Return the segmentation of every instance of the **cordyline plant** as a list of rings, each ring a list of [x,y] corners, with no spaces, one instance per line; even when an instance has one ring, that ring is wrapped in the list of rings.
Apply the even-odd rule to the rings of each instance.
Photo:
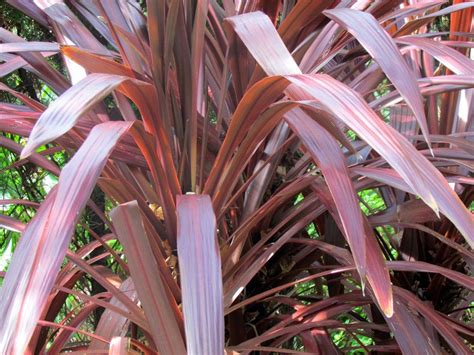
[[[0,353],[158,353],[162,354],[289,353],[333,354],[342,352],[471,353],[474,331],[467,323],[474,285],[470,272],[474,258],[474,221],[470,211],[474,194],[473,93],[474,63],[471,59],[474,2],[440,1],[183,0],[117,1],[65,0],[7,1],[53,32],[57,43],[29,42],[2,28],[0,32],[1,77],[22,67],[36,76],[58,96],[48,107],[6,86],[0,87],[18,99],[17,104],[0,104],[0,131],[27,138],[25,147],[3,137],[0,143],[21,156],[16,165],[30,162],[60,178],[27,225],[4,215],[1,224],[22,233],[0,289]],[[69,248],[86,204],[104,221],[106,231],[81,248]],[[97,185],[115,208],[101,210],[90,196]],[[49,159],[58,146],[72,157],[62,170]],[[101,285],[105,291],[94,295],[76,288],[86,277]],[[105,309],[94,329],[83,327],[96,309]],[[56,55],[64,60],[65,74],[53,68],[48,58]],[[66,314],[59,312],[72,296],[76,306]],[[89,342],[73,341],[75,333]]]

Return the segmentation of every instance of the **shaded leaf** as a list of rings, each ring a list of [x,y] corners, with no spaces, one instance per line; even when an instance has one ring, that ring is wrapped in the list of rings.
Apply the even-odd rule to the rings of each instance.
[[[110,340],[112,345],[114,337],[126,336],[129,320],[122,315],[117,313],[110,309],[106,309],[102,315],[95,331],[95,334],[105,339]],[[120,286],[120,291],[135,302],[138,298],[136,289],[131,278],[127,278]],[[107,345],[102,342],[92,339],[88,349],[92,350],[107,349]],[[126,310],[119,300],[113,297],[110,301],[110,304]]]
[[[425,304],[410,292],[398,287],[394,287],[395,294],[398,296],[400,300],[421,314],[432,323],[439,333],[446,341],[456,354],[466,354],[470,352],[469,348],[459,336],[435,310]]]
[[[149,241],[147,239],[143,222],[137,202],[133,201],[118,206],[110,213],[118,238],[124,247],[132,277],[137,288],[137,293],[145,311],[154,341],[160,353],[169,354],[183,354],[185,349],[181,332],[181,320],[177,305],[168,287],[162,278]]]

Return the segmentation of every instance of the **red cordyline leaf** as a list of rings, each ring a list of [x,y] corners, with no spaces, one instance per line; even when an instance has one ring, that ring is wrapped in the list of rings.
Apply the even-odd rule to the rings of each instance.
[[[427,305],[412,293],[399,287],[394,287],[395,293],[398,299],[409,307],[414,309],[418,312],[435,327],[438,332],[446,341],[453,350],[455,354],[467,354],[471,353],[469,347],[465,344],[463,340],[456,332],[440,315],[437,311]]]
[[[223,293],[221,267],[221,260],[216,232],[216,221],[210,197],[206,195],[188,195],[186,196],[177,196],[178,233],[177,240],[180,273],[187,347],[188,354],[224,354],[224,328]]]
[[[447,15],[453,12],[460,11],[467,8],[473,7],[474,3],[467,1],[469,2],[455,4],[447,7],[438,11],[434,12],[428,14],[410,21],[405,24],[396,32],[396,36],[399,36],[407,34],[412,33],[419,28],[425,24],[429,23],[435,18],[440,16]],[[424,6],[429,6],[433,7],[433,3],[436,7],[437,6],[441,5],[447,1],[438,1]],[[426,10],[430,10],[427,7]]]
[[[138,295],[144,308],[154,341],[160,353],[167,354],[183,354],[185,350],[181,329],[181,321],[177,305],[168,287],[163,281],[151,245],[147,238],[140,210],[136,201],[132,201],[118,206],[110,213],[118,238],[123,245],[132,277],[137,288]]]
[[[31,133],[27,144],[22,152],[21,157],[24,158],[33,153],[36,148],[61,136],[70,130],[75,125],[82,115],[86,113],[96,104],[102,100],[121,84],[128,80],[132,80],[129,77],[104,74],[91,74],[68,90],[50,105],[37,121]],[[133,79],[134,83],[146,85],[147,84]]]
[[[3,316],[0,320],[0,354],[23,354],[52,288],[67,250],[78,219],[112,150],[122,135],[130,128],[131,124],[123,122],[108,122],[96,126],[78,151],[62,171],[57,187],[47,198],[27,227],[15,251],[0,292],[0,312]]]
[[[386,168],[380,168],[358,167],[357,166],[350,169],[353,172],[380,182],[387,185],[392,186],[402,191],[407,192],[411,194],[416,194],[411,187],[407,185],[405,181],[401,177],[395,170]]]
[[[56,334],[54,340],[48,350],[51,354],[60,353],[60,351],[73,334],[76,333],[75,329],[80,329],[82,324],[89,318],[92,312],[96,310],[99,306],[94,303],[85,303],[83,307],[76,314],[70,313],[59,323],[62,325],[67,324],[68,328],[60,328]]]
[[[57,176],[59,175],[60,169],[52,162],[40,154],[34,153],[28,157],[28,161],[52,173]],[[12,140],[2,136],[0,136],[0,145],[19,155],[20,155],[23,148],[23,146],[17,143]]]
[[[429,133],[424,110],[421,94],[414,74],[408,66],[390,35],[381,27],[377,21],[371,14],[346,8],[339,8],[341,9],[326,10],[324,14],[348,30],[363,46],[371,56],[375,59],[389,79],[398,90],[413,111],[427,142],[429,143]]]
[[[387,263],[391,269],[401,271],[426,272],[438,273],[465,287],[470,290],[474,290],[474,279],[469,276],[453,270],[440,266],[424,262],[412,261],[413,262],[401,261],[392,261]]]
[[[381,121],[362,98],[343,84],[328,76],[286,76],[289,80],[324,105],[325,109],[331,112],[344,122],[366,141],[386,159],[402,177],[409,186],[435,211],[439,210],[454,222],[469,243],[474,246],[473,218],[443,177],[404,137]],[[228,20],[231,25],[247,46],[254,57],[266,72],[270,74],[277,74],[282,72],[298,74],[299,70],[278,36],[275,35],[275,29],[263,14],[253,13],[232,18]],[[257,45],[252,39],[259,34],[273,39]],[[287,89],[288,95],[292,98],[301,94]],[[412,159],[405,159],[408,155]]]
[[[0,53],[7,52],[58,52],[60,48],[59,44],[51,42],[19,42],[17,43],[4,43],[0,44]]]
[[[236,310],[249,304],[256,302],[260,300],[271,296],[290,287],[294,286],[299,283],[310,281],[318,278],[353,270],[357,268],[354,266],[342,266],[322,272],[287,283],[271,289],[246,299],[245,300],[230,307],[226,308],[225,313],[226,315],[231,313]],[[343,249],[344,253],[348,250]],[[350,258],[350,254],[348,257]]]
[[[431,39],[415,37],[403,37],[397,39],[397,42],[402,44],[415,46],[413,47],[425,51],[435,58],[444,65],[455,73],[458,74],[474,74],[474,62],[456,50]]]
[[[27,200],[19,199],[3,199],[1,200],[0,201],[0,205],[8,205],[12,204],[19,205],[32,206],[30,207],[38,208],[40,205],[40,203]]]
[[[86,261],[82,258],[86,255],[78,255],[68,251],[67,254],[67,258],[83,271],[92,277],[114,297],[127,308],[128,315],[128,319],[146,331],[149,332],[149,327],[139,306],[117,288],[108,278],[103,276],[101,272],[96,268],[90,265],[92,258]],[[102,253],[103,257],[107,256],[110,253]],[[116,312],[120,314],[120,311]]]
[[[129,67],[116,62],[110,59],[107,59],[77,47],[70,46],[66,46],[61,49],[61,51],[64,55],[85,68],[88,72],[95,73],[102,73],[125,76],[141,80],[146,81],[146,78]]]
[[[421,323],[419,318],[408,309],[405,304],[401,303],[396,297],[394,303],[394,315],[390,318],[386,318],[387,323],[394,335],[396,340],[404,354],[418,354],[421,348],[427,354],[436,354],[435,347],[432,340],[426,332]]]
[[[195,191],[197,168],[197,142],[198,138],[197,129],[198,129],[197,122],[198,113],[204,116],[205,114],[202,109],[202,106],[205,101],[204,96],[204,59],[203,54],[205,39],[206,20],[209,6],[209,0],[198,0],[196,3],[196,10],[191,38],[191,49],[192,71],[191,86],[192,84],[192,100],[191,115],[189,123],[190,137],[190,158],[191,180],[191,189]]]
[[[310,23],[315,21],[315,19],[323,20],[324,16],[321,16],[322,11],[332,6],[337,1],[333,0],[321,0],[317,1],[301,1],[297,2],[288,15],[284,19],[278,29],[278,32],[286,45],[293,47],[293,42],[300,33],[302,27],[306,26]]]
[[[35,73],[40,77],[57,92],[62,93],[67,89],[69,85],[66,79],[61,74],[48,64],[41,53],[33,52],[18,52],[19,56],[21,56],[24,61],[30,65],[29,70],[33,68]],[[0,40],[5,43],[12,43],[26,42],[24,39],[0,27]]]
[[[91,338],[94,338],[105,343],[109,343],[106,340],[101,338],[90,332],[85,331],[77,328],[75,327],[71,327],[67,325],[52,322],[48,321],[40,320],[39,319],[38,324],[40,326],[50,327],[60,329],[64,329],[74,333],[82,334]]]
[[[47,16],[36,6],[32,6],[31,1],[27,0],[7,0],[7,3],[16,7],[21,10],[21,11],[34,19],[39,23],[45,27],[48,27],[49,23],[48,22]]]
[[[436,212],[440,211],[454,223],[470,245],[474,247],[474,218],[466,208],[455,192],[451,189],[443,175],[399,133],[379,119],[359,94],[351,90],[345,85],[326,75],[318,75],[316,76],[300,76],[290,80],[312,94],[314,98],[324,104],[326,109],[330,111],[354,130],[357,134],[374,148],[400,175],[412,190],[422,198],[424,202]],[[411,159],[406,159],[407,155]]]
[[[34,111],[42,112],[45,108],[42,104],[30,98],[26,95],[16,91],[10,88],[6,85],[2,83],[0,83],[0,90],[3,90],[11,94],[20,100],[27,106],[31,108]],[[0,73],[0,77],[3,77],[2,73]]]
[[[52,29],[59,42],[64,45],[72,44],[99,52],[107,54],[108,50],[93,36],[83,23],[76,16],[63,1],[59,1],[51,2],[47,0],[36,0],[35,5],[42,9],[47,14],[52,25]],[[64,60],[64,64],[68,70],[70,80],[74,84],[85,78],[87,74],[84,68],[71,61],[66,57]]]
[[[25,224],[20,221],[16,219],[6,215],[0,214],[0,227],[2,227],[10,230],[16,232],[23,232],[25,228]]]
[[[200,154],[196,148],[201,147],[201,165],[198,186],[200,187],[208,172],[207,162],[227,168],[224,170],[215,169],[207,181],[209,191],[203,190],[212,196],[215,211],[218,214],[225,253],[232,256],[224,259],[228,265],[224,277],[230,289],[236,286],[237,296],[249,284],[240,305],[256,302],[251,281],[270,258],[279,259],[281,254],[276,251],[298,250],[294,257],[297,267],[289,271],[282,267],[282,283],[296,278],[301,281],[301,270],[314,266],[328,268],[332,262],[322,258],[322,265],[311,263],[310,257],[319,257],[317,249],[332,256],[338,263],[344,264],[345,257],[351,271],[354,262],[347,248],[327,244],[324,248],[310,242],[320,242],[308,238],[294,238],[303,233],[308,223],[314,223],[327,240],[338,244],[340,232],[334,230],[334,224],[343,232],[349,228],[351,235],[349,241],[354,256],[365,255],[361,264],[370,264],[373,272],[367,274],[380,280],[378,292],[385,293],[383,286],[391,287],[387,281],[385,262],[365,217],[362,221],[351,180],[362,176],[355,187],[379,188],[388,206],[387,215],[375,215],[370,220],[385,224],[385,221],[396,228],[418,229],[428,253],[440,260],[445,251],[426,237],[431,234],[459,252],[468,264],[472,261],[471,253],[455,243],[459,240],[456,228],[451,228],[447,220],[437,223],[437,217],[423,201],[435,201],[430,205],[436,210],[436,203],[442,212],[453,210],[449,216],[452,221],[458,215],[455,224],[464,226],[463,233],[472,228],[472,218],[470,220],[455,194],[447,189],[446,181],[438,174],[433,177],[433,165],[448,176],[446,179],[456,183],[456,192],[463,191],[462,198],[469,203],[472,179],[458,174],[467,174],[465,167],[472,167],[469,155],[473,146],[459,138],[429,137],[433,143],[442,142],[433,149],[436,155],[431,166],[415,149],[409,150],[404,139],[384,128],[385,123],[364,105],[363,99],[344,85],[337,85],[334,79],[316,75],[313,79],[301,75],[300,71],[287,70],[287,67],[295,68],[293,60],[283,45],[283,52],[268,56],[265,48],[260,63],[265,71],[274,64],[277,67],[284,62],[275,72],[266,72],[275,75],[283,72],[286,76],[267,77],[268,81],[278,81],[283,88],[280,90],[271,85],[272,94],[262,84],[261,97],[253,97],[255,103],[241,98],[253,91],[249,88],[263,75],[259,67],[254,71],[252,55],[244,53],[242,44],[233,42],[224,58],[226,41],[232,42],[235,36],[224,37],[220,27],[223,17],[260,8],[281,9],[280,35],[305,72],[328,69],[332,76],[352,80],[353,74],[357,79],[348,85],[368,94],[386,75],[373,65],[367,71],[363,62],[357,62],[361,52],[350,50],[350,36],[336,37],[339,26],[333,20],[328,22],[320,11],[330,6],[365,9],[396,33],[396,27],[403,27],[395,34],[409,34],[421,28],[417,36],[400,38],[401,53],[408,54],[420,68],[419,75],[442,75],[445,67],[453,69],[456,73],[472,73],[472,61],[463,56],[469,46],[468,42],[442,42],[439,48],[436,41],[422,39],[418,44],[402,43],[434,34],[424,34],[425,29],[421,27],[429,23],[430,15],[414,20],[409,19],[404,26],[404,18],[422,15],[443,4],[443,1],[398,7],[403,1],[373,3],[371,1],[347,2],[302,0],[282,2],[225,0],[222,2],[197,1],[147,1],[147,19],[132,2],[111,2],[107,9],[100,2],[37,0],[30,4],[27,0],[8,0],[25,10],[30,5],[30,13],[45,26],[51,25],[60,43],[66,43],[68,37],[82,48],[89,48],[96,43],[101,50],[107,48],[99,44],[67,7],[72,6],[119,52],[121,65],[104,58],[111,58],[110,54],[102,58],[92,54],[101,51],[85,51],[75,58],[88,72],[99,72],[130,77],[151,83],[153,77],[155,88],[148,84],[145,91],[134,87],[151,113],[148,122],[140,104],[135,102],[140,110],[149,137],[141,137],[141,133],[133,135],[146,161],[140,156],[141,165],[134,156],[140,154],[132,141],[116,146],[113,158],[124,164],[111,165],[104,180],[105,193],[122,202],[137,200],[149,234],[150,249],[153,249],[153,256],[159,263],[156,277],[171,285],[163,276],[161,261],[159,258],[158,238],[166,236],[176,248],[175,196],[180,193],[179,182],[174,185],[166,174],[174,175],[175,164],[180,166],[180,179],[188,189],[190,175],[196,175],[196,168],[189,169],[190,155]],[[330,305],[334,298],[330,286],[330,297],[322,301],[308,299],[313,305],[300,307],[290,288],[284,294],[288,296],[273,297],[264,301],[297,308],[318,309],[324,303],[317,321],[308,319],[312,315],[280,315],[275,319],[275,313],[260,321],[258,316],[260,340],[267,339],[267,343],[257,349],[263,352],[296,352],[292,350],[278,349],[293,337],[301,337],[308,352],[338,353],[326,328],[333,329],[343,324],[328,317],[350,312],[354,304]],[[446,334],[452,348],[461,354],[470,350],[463,346],[460,336],[467,339],[473,334],[458,321],[462,309],[448,316],[438,313],[433,322],[419,311],[429,309],[428,302],[421,303],[415,294],[404,297],[395,297],[395,315],[386,321],[404,353],[419,353],[423,349],[431,353],[441,353],[441,347],[435,328]],[[428,98],[429,125],[433,133],[464,132],[465,125],[451,124],[450,119],[461,120],[465,117],[458,115],[457,92],[444,95],[444,92],[472,87],[467,75],[418,79],[419,91]],[[104,275],[87,262],[100,260],[110,254],[105,253],[86,261],[82,259],[86,253],[69,257],[72,261],[108,290],[131,312],[111,307],[123,320],[135,323],[144,332],[151,344],[153,341],[144,313],[117,289],[106,285],[109,275]],[[6,73],[21,65],[44,79],[54,78],[52,81],[61,92],[63,83],[46,70],[46,61],[40,59],[45,53],[34,53],[35,44],[25,44],[31,51],[19,51],[18,56],[9,54],[0,57],[8,59],[0,65],[0,72]],[[367,329],[368,335],[378,341],[378,334],[372,331],[382,331],[388,337],[373,347],[360,346],[368,351],[398,351],[385,325],[380,324],[375,312],[365,321],[356,322],[347,326],[347,336],[353,335],[351,332]],[[454,270],[436,270],[436,267],[416,262],[387,265],[389,269],[404,270],[393,274],[394,283],[408,276],[408,272],[437,272],[465,286],[473,287],[469,276],[457,274]],[[39,113],[19,109],[14,113],[2,104],[0,126],[6,130],[30,131]],[[82,143],[82,137],[101,119],[107,119],[100,115],[75,119],[76,129],[56,142],[65,148],[74,150]],[[339,150],[344,145],[342,128],[353,127],[361,140],[354,142],[354,147],[364,149],[364,159],[369,167],[362,165],[348,171],[347,166],[355,163],[356,153],[346,160]],[[307,151],[289,171],[283,171],[291,165],[291,152],[300,151],[299,141],[310,153],[327,180],[319,179],[323,187],[317,193],[315,183],[294,183],[302,173],[311,182],[316,176],[304,172],[312,160]],[[397,73],[385,64],[385,71],[392,73],[392,81],[397,89],[370,104],[373,110],[403,100],[410,104],[405,83],[393,79]],[[204,89],[209,88],[209,107],[218,107],[218,134],[210,125],[201,133],[198,125],[209,120],[190,111],[201,110],[207,105]],[[450,40],[466,34],[472,23],[472,11],[462,11],[451,23]],[[248,28],[249,40],[253,53],[259,51],[258,47],[268,45],[264,39],[270,34],[268,47],[279,46],[280,43],[272,43],[271,32],[266,32],[264,21],[260,21],[261,32]],[[119,92],[126,85],[119,85],[118,92],[112,93],[124,119],[136,119],[128,101]],[[255,211],[269,191],[272,168],[281,165],[284,167],[273,176],[278,176],[276,190],[265,203],[266,207]],[[337,284],[343,287],[339,291],[353,296],[361,293],[352,292],[356,286],[345,281],[348,276],[342,275],[340,280],[320,280],[329,285]],[[202,55],[191,55],[190,41],[199,22],[199,46],[204,45]],[[125,353],[132,350],[127,339],[118,339],[110,346],[110,353]],[[436,293],[444,277],[426,278],[430,289]],[[276,334],[267,329],[286,317],[289,321],[287,330],[283,325]],[[155,215],[148,205],[149,203],[160,205],[164,210],[164,219]],[[260,240],[250,248],[243,248],[250,236],[259,236]],[[358,27],[351,29],[364,47],[364,33]],[[247,106],[253,117],[240,110],[242,121],[235,121],[240,106]],[[410,137],[410,143],[424,149],[421,137]],[[280,121],[288,110],[295,109],[285,117],[297,135],[290,132],[286,123]],[[13,37],[0,33],[0,42],[17,42]],[[163,161],[162,151],[174,153],[174,160]],[[292,206],[296,194],[303,193],[304,202]],[[234,348],[246,353],[257,348],[240,345]],[[108,338],[96,334],[96,341],[102,341],[106,349]],[[278,196],[289,184],[292,189],[287,196]],[[379,44],[366,41],[367,53]],[[380,63],[391,56],[377,51]],[[335,220],[330,227],[326,220],[328,210]],[[427,223],[432,228],[439,227],[444,236],[419,223]],[[201,5],[210,3],[207,20]],[[175,281],[172,293],[176,299],[180,291]],[[34,111],[42,112],[45,109],[26,103]],[[252,313],[249,307],[242,309],[245,318]],[[55,324],[39,321],[40,326],[55,327]],[[170,141],[162,146],[162,138],[169,134]],[[363,241],[356,251],[353,246],[355,240]],[[407,243],[411,233],[404,233],[402,241]],[[261,174],[256,173],[265,158],[264,169]],[[384,187],[391,184],[400,190],[392,194],[393,189]],[[302,112],[298,118],[291,120],[293,112]],[[229,328],[232,331],[234,314],[230,316]],[[221,146],[219,133],[227,134]],[[403,192],[421,196],[423,199],[415,199]],[[73,312],[69,313],[62,324],[72,319]],[[459,258],[461,255],[447,253],[448,258]],[[365,297],[360,298],[364,305],[372,302]],[[244,345],[253,342],[247,333]],[[272,292],[266,286],[256,292]],[[288,99],[272,104],[285,94]],[[53,308],[59,307],[63,301],[53,302]],[[77,351],[88,350],[85,345],[78,346]],[[458,262],[452,264],[453,269],[460,270]],[[207,135],[216,141],[208,145]],[[145,20],[149,25],[148,37],[145,30]],[[151,236],[152,224],[158,232]],[[231,134],[236,123],[243,123]],[[384,36],[378,28],[373,34]],[[369,14],[374,28],[379,27]],[[66,328],[68,333],[75,331],[74,327]],[[392,114],[390,118],[392,124],[397,118]],[[160,165],[160,175],[153,166]],[[442,94],[440,105],[436,95]],[[190,137],[189,119],[193,127]],[[364,243],[364,234],[371,244]],[[457,307],[469,306],[467,301]],[[456,5],[442,11],[452,11]],[[201,78],[190,83],[189,78]],[[425,261],[424,255],[414,255]],[[22,118],[26,122],[16,126]],[[420,153],[428,157],[428,150]],[[439,59],[440,65],[429,53]],[[153,71],[149,62],[153,58]],[[422,184],[426,182],[427,188],[423,190]],[[70,22],[63,21],[71,15]],[[164,122],[164,129],[157,129]],[[229,333],[233,344],[233,332]],[[145,353],[149,350],[137,347]],[[44,319],[51,322],[55,317]],[[61,342],[56,343],[57,352]],[[349,47],[349,52],[340,50]],[[334,155],[334,162],[328,160]],[[437,110],[441,106],[441,116]],[[420,180],[417,186],[413,181]]]
[[[389,108],[390,112],[390,125],[400,133],[408,138],[411,136],[416,135],[417,131],[418,131],[415,117],[411,113],[405,105],[396,105],[398,106],[393,106]]]
[[[138,352],[134,351],[130,349],[130,338],[122,337],[115,337],[111,340],[108,353],[110,355],[128,355],[141,354]]]
[[[164,37],[166,21],[165,12],[165,2],[161,1],[151,1],[147,0],[147,15],[148,19],[147,23],[149,36],[149,44],[151,48],[151,53],[150,64],[152,67],[153,75],[154,79],[158,86],[163,84],[163,58],[162,58],[164,43]]]
[[[106,308],[100,319],[96,329],[95,334],[105,339],[110,340],[112,345],[113,337],[126,336],[128,329],[129,319],[118,313],[110,309]],[[133,302],[137,302],[137,292],[132,279],[130,277],[123,281],[120,287],[120,291],[132,300]],[[103,350],[108,347],[102,342],[92,339],[88,349],[93,350]],[[120,308],[126,310],[125,306],[114,297],[110,300],[110,304]]]
[[[342,225],[342,229],[347,239],[363,283],[367,271],[369,279],[381,308],[389,317],[393,313],[392,296],[390,285],[390,278],[383,259],[375,257],[370,258],[371,264],[366,263],[368,243],[374,244],[372,250],[380,253],[375,237],[370,228],[365,228],[355,191],[351,181],[344,157],[337,142],[316,122],[308,118],[300,109],[295,109],[286,114],[285,119],[292,129],[301,139],[322,172],[331,194]]]
[[[77,124],[80,118],[115,89],[122,91],[133,100],[141,111],[146,128],[154,129],[153,125],[157,122],[155,112],[151,112],[153,95],[150,84],[124,76],[120,76],[108,74],[91,74],[75,85],[53,102],[37,121],[31,133],[27,144],[22,153],[22,157],[28,156],[39,146],[57,138],[64,134]],[[157,127],[160,146],[158,150],[162,155],[163,173],[160,177],[163,182],[165,195],[164,197],[166,222],[171,230],[174,230],[174,219],[169,212],[170,206],[174,205],[173,197],[180,189],[171,154],[171,149],[168,144],[166,135],[160,135],[164,132]],[[71,102],[77,102],[77,105],[71,105]],[[84,122],[89,121],[84,118]],[[171,196],[170,191],[174,192]],[[160,165],[159,161],[156,166]]]
[[[364,283],[366,274],[370,274],[369,281],[374,290],[376,298],[383,312],[389,316],[393,313],[392,299],[389,275],[384,266],[383,258],[375,258],[372,263],[367,263],[366,254],[366,238],[375,243],[374,238],[366,234],[366,229],[363,222],[355,191],[350,181],[349,174],[342,156],[334,156],[335,152],[340,151],[336,140],[302,111],[293,111],[287,115],[286,120],[294,131],[303,141],[320,167],[327,181],[333,200],[337,207],[344,233],[354,255],[357,267]],[[261,13],[252,13],[228,19],[229,23],[247,46],[251,53],[267,74],[271,75],[286,74],[301,74],[300,70],[283,43],[267,16]],[[299,81],[288,75],[286,79],[298,85],[288,87],[286,93],[290,98],[299,100],[307,99],[309,94],[314,98],[320,100],[319,96],[313,92],[299,90]],[[271,39],[257,44],[253,39],[257,32]],[[303,79],[304,75],[298,75],[294,77]],[[373,250],[381,252],[376,245]],[[385,269],[384,273],[377,272]]]

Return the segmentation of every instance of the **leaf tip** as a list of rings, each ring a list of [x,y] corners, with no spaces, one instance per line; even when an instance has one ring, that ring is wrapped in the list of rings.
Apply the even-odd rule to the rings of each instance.
[[[23,149],[20,154],[20,155],[19,159],[22,160],[28,158],[33,152],[34,148],[31,147],[31,145],[27,144]]]
[[[387,318],[391,318],[393,316],[394,312],[393,306],[393,302],[392,302],[384,308],[383,307],[383,311],[385,315]]]
[[[435,156],[431,143],[431,141],[429,140],[427,140],[427,144],[428,144],[429,151],[432,157],[434,158]]]
[[[393,297],[393,293],[390,284],[390,288],[382,293],[381,295],[380,292],[382,290],[376,290],[374,289],[376,296],[378,305],[380,309],[387,318],[391,318],[393,316],[394,312]]]

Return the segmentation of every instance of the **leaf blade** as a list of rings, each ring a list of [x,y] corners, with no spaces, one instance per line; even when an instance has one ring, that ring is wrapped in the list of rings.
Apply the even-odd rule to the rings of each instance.
[[[135,200],[118,206],[110,213],[118,238],[123,245],[130,269],[131,274],[150,326],[153,338],[160,353],[169,354],[181,354],[186,351],[182,339],[178,307],[170,291],[159,273],[159,269],[152,251],[152,247],[147,239],[145,229],[138,204]]]
[[[380,26],[378,22],[371,14],[347,8],[338,8],[340,9],[325,10],[324,14],[342,26],[354,36],[377,62],[390,80],[404,98],[413,111],[426,140],[430,145],[429,132],[421,95],[415,77],[408,66],[390,35]]]
[[[91,193],[96,181],[112,150],[120,138],[130,127],[130,123],[118,122],[109,122],[97,126],[93,129],[81,148],[74,156],[62,171],[57,187],[48,197],[26,229],[17,247],[0,292],[0,309],[3,316],[0,322],[0,353],[23,353],[38,321],[43,307],[52,288],[58,272],[67,250],[79,213],[84,207]],[[102,149],[98,152],[95,148],[100,141]],[[54,223],[49,222],[52,217]]]
[[[103,99],[121,84],[132,79],[127,77],[107,74],[91,74],[79,82],[68,90],[50,105],[37,121],[31,132],[27,143],[21,154],[22,159],[33,153],[36,148],[61,136],[67,132],[78,122],[82,115],[88,112],[92,107]],[[138,81],[133,82],[139,83],[146,84]],[[77,103],[71,106],[71,102]]]
[[[178,258],[181,274],[181,285],[183,297],[183,311],[184,315],[188,354],[224,354],[224,324],[222,280],[220,255],[216,232],[216,220],[209,195],[177,196],[178,234]]]

